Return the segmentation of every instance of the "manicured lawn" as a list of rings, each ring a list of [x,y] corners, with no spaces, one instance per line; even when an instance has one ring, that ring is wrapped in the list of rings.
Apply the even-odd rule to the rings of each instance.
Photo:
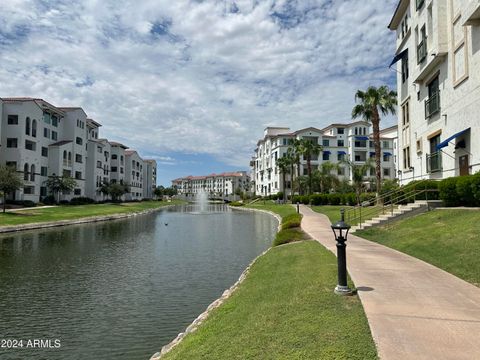
[[[276,213],[282,217],[282,218],[288,215],[296,213],[296,208],[290,204],[286,204],[280,205],[275,203],[271,201],[266,201],[264,205],[264,202],[262,200],[251,205],[247,205],[246,207],[249,208],[265,210],[270,211]]]
[[[163,358],[167,360],[183,359],[273,359],[377,359],[376,350],[361,303],[357,297],[340,297],[333,293],[337,278],[336,257],[316,242],[308,241],[273,248],[255,263],[246,279],[232,296],[220,307],[214,310],[197,331],[185,337],[181,343]]]
[[[480,287],[480,210],[435,210],[428,213],[391,224],[386,227],[357,231],[356,235],[363,237],[398,250],[423,260]]]
[[[137,212],[169,205],[178,204],[183,202],[174,200],[173,202],[153,201],[138,202],[115,204],[97,204],[78,206],[74,206],[66,205],[49,208],[24,210],[24,211],[9,212],[0,214],[0,226],[15,225],[63,220],[77,219],[86,217],[107,215]]]
[[[340,220],[340,212],[341,208],[346,210],[350,208],[349,206],[343,206],[326,205],[324,206],[312,206],[312,210],[325,215],[329,218],[331,223],[334,223]]]

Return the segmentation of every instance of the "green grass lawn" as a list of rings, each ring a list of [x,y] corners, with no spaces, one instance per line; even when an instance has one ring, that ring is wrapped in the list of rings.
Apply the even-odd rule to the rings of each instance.
[[[276,204],[272,201],[267,201],[266,200],[265,205],[263,201],[259,201],[255,203],[250,205],[246,205],[247,208],[249,208],[265,210],[273,212],[281,216],[282,218],[288,215],[297,213],[296,212],[296,208],[290,204],[286,204],[280,205],[281,204]]]
[[[166,360],[181,359],[207,359],[211,360],[240,359],[359,359],[364,360],[377,358],[375,347],[363,309],[358,297],[346,297],[336,296],[333,292],[337,279],[336,257],[316,242],[307,241],[273,248],[255,263],[246,279],[232,296],[221,306],[213,311],[197,331],[186,336],[182,342],[164,357]]]
[[[423,260],[480,287],[480,211],[474,210],[435,210],[421,215],[391,224],[385,227],[379,227],[358,231],[355,235],[380,243]]]
[[[87,217],[128,213],[137,212],[169,205],[184,203],[180,201],[174,200],[172,202],[160,201],[152,201],[112,204],[97,204],[78,206],[64,205],[50,208],[36,209],[32,209],[21,211],[2,213],[0,215],[0,226],[19,225],[24,224],[76,219]]]
[[[326,205],[324,206],[312,206],[312,210],[316,212],[321,213],[325,215],[329,218],[331,223],[334,223],[340,220],[340,210],[343,209],[347,210],[351,207],[342,205],[343,206]]]

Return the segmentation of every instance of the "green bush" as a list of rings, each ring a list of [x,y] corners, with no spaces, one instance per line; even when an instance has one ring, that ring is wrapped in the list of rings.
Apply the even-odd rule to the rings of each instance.
[[[71,205],[83,205],[94,204],[95,202],[96,201],[92,199],[87,197],[75,197],[71,199],[70,204]]]
[[[283,230],[293,228],[297,228],[301,226],[302,215],[300,214],[295,213],[284,217],[282,220],[281,229]]]
[[[459,198],[457,192],[457,188],[456,186],[458,178],[452,177],[453,178],[448,178],[441,181],[438,185],[439,193],[440,197],[444,202],[446,206],[451,207],[460,205]]]
[[[273,243],[273,246],[277,246],[297,241],[300,241],[305,239],[305,235],[300,229],[296,228],[292,228],[288,229],[282,230],[281,231],[277,233],[276,237]]]
[[[463,206],[475,206],[476,202],[474,197],[472,183],[473,177],[467,176],[463,176],[456,179],[456,193],[457,199],[459,204]]]
[[[235,207],[241,207],[245,205],[243,202],[230,202],[229,205]]]

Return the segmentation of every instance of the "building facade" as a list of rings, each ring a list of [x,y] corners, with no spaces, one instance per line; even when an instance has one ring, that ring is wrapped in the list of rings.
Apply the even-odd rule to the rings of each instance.
[[[212,174],[204,176],[190,176],[173,180],[172,181],[172,186],[176,187],[178,191],[178,194],[190,195],[194,195],[201,192],[207,192],[212,197],[225,197],[235,195],[235,192],[239,189],[243,192],[248,192],[250,189],[250,178],[246,171],[240,171],[238,172],[227,172],[219,174]]]
[[[351,181],[352,175],[349,167],[346,163],[347,159],[357,165],[365,164],[369,158],[374,158],[374,151],[370,123],[360,121],[349,124],[333,124],[323,129],[319,129],[312,127],[291,132],[289,128],[277,127],[269,127],[265,129],[264,138],[258,141],[254,154],[250,163],[252,171],[252,179],[255,195],[264,196],[269,196],[285,190],[287,194],[291,195],[292,180],[291,169],[286,176],[286,183],[283,185],[283,178],[277,163],[280,158],[286,156],[289,146],[296,140],[306,139],[322,146],[323,150],[318,156],[312,157],[311,162],[312,171],[319,169],[326,162],[337,164],[337,169],[331,172],[341,180]],[[382,155],[382,173],[384,178],[389,179],[397,178],[395,165],[396,159],[396,132],[394,127],[382,131],[381,135]],[[308,175],[307,160],[301,157],[299,166],[294,166],[294,177]],[[373,167],[365,176],[365,181],[375,176]]]
[[[441,179],[453,176],[472,174],[480,170],[480,142],[473,141],[480,136],[480,2],[476,0],[401,0],[388,27],[396,33],[396,52],[392,65],[396,63],[399,112],[398,125],[400,183],[405,184],[415,179]]]
[[[23,188],[10,195],[10,200],[27,200],[38,202],[49,194],[45,182],[51,176],[68,176],[75,180],[76,186],[71,193],[63,194],[63,199],[68,200],[74,197],[84,196],[97,200],[104,200],[104,196],[99,189],[103,183],[113,181],[135,181],[135,199],[153,198],[153,190],[144,194],[143,189],[148,186],[152,190],[156,185],[156,162],[150,162],[150,179],[144,183],[143,169],[139,171],[139,175],[125,180],[125,151],[127,147],[121,144],[98,138],[101,124],[89,118],[83,109],[78,107],[57,107],[42,99],[34,98],[1,98],[0,103],[0,164],[14,167],[21,175],[24,182]],[[143,165],[143,160],[137,155],[136,162]]]

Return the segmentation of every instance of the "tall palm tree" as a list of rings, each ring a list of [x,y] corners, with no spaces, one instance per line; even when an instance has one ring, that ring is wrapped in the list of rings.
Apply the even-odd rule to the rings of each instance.
[[[294,185],[294,169],[296,162],[296,156],[294,148],[290,145],[285,156],[287,158],[290,166],[290,176],[291,182],[290,180],[291,195],[291,199],[293,205]]]
[[[313,157],[318,156],[323,149],[323,147],[317,143],[315,143],[311,140],[307,139],[301,139],[300,142],[299,152],[300,151],[307,163],[308,185],[309,196],[312,194],[312,171],[311,162]]]
[[[375,162],[376,184],[377,200],[381,191],[381,156],[380,133],[380,113],[384,116],[390,114],[395,115],[397,102],[397,93],[391,90],[386,86],[381,86],[378,88],[371,86],[365,91],[358,90],[355,96],[355,100],[357,103],[352,111],[352,119],[361,118],[366,121],[371,123],[373,128],[373,138],[375,150]]]
[[[371,159],[368,159],[365,164],[359,165],[355,164],[353,161],[347,160],[341,161],[345,164],[348,165],[351,171],[352,175],[352,184],[355,190],[357,201],[357,205],[360,205],[360,195],[365,187],[365,177],[368,171],[372,167],[372,163]]]
[[[294,139],[292,143],[293,152],[294,160],[296,167],[297,172],[296,176],[298,184],[298,194],[301,195],[300,186],[298,180],[301,176],[300,171],[300,157],[302,153],[303,149],[303,145],[300,139]]]
[[[290,159],[286,156],[279,158],[277,161],[277,165],[279,170],[282,175],[282,182],[283,184],[282,189],[283,193],[283,197],[284,203],[286,200],[286,175],[289,171],[290,167]]]

